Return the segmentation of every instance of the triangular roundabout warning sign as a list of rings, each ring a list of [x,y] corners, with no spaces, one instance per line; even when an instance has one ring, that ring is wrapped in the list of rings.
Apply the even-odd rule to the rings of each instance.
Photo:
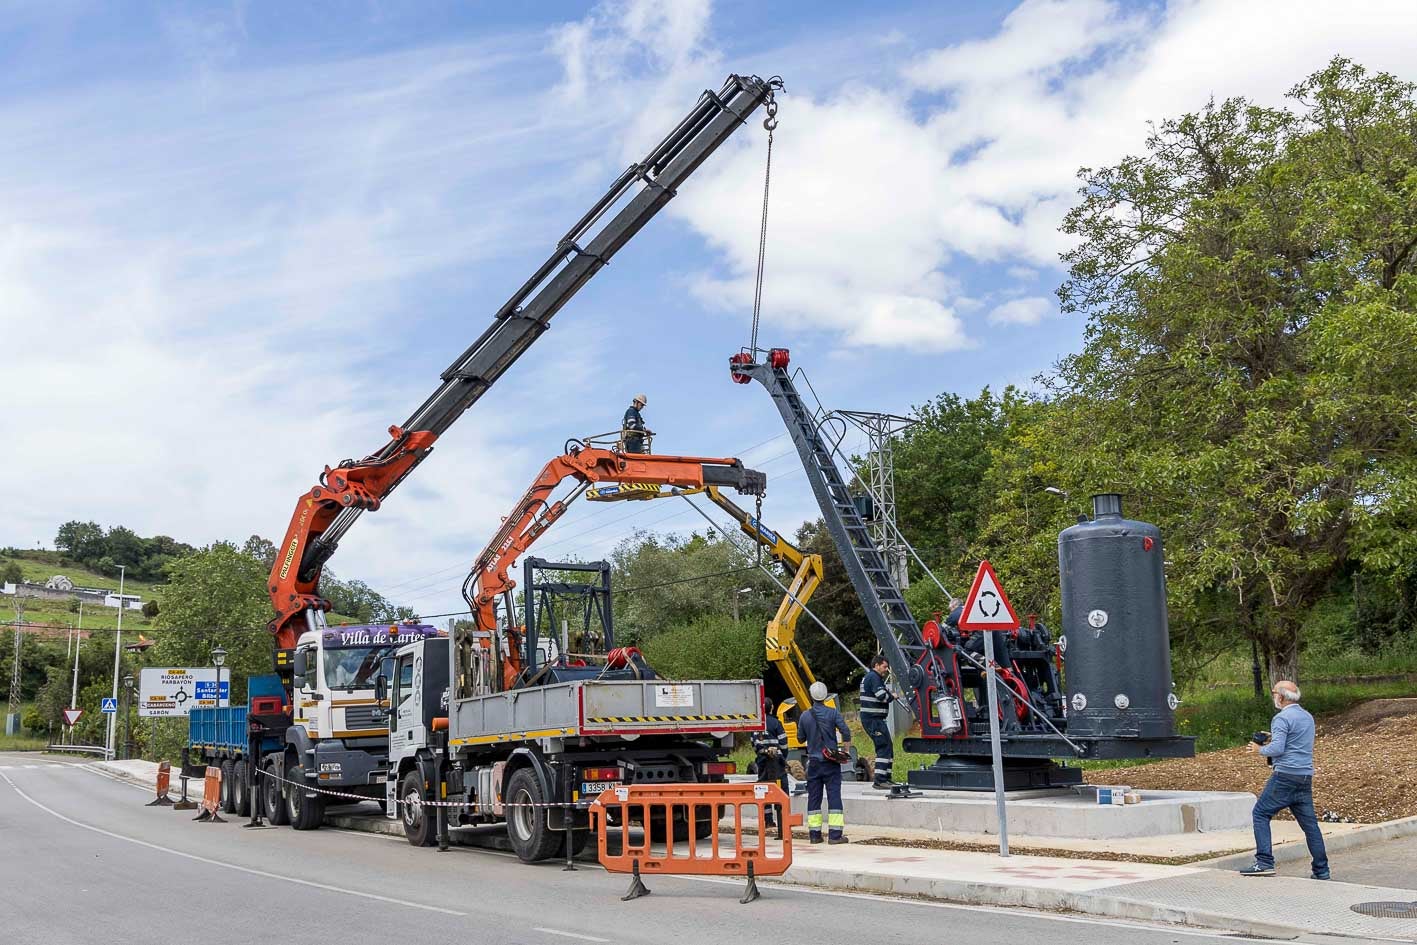
[[[962,609],[958,624],[959,629],[971,631],[1009,631],[1018,629],[1019,621],[989,562],[985,559],[980,565]]]

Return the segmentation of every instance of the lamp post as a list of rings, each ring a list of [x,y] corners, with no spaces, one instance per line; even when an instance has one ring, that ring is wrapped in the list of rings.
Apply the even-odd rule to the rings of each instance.
[[[123,597],[125,584],[126,566],[118,565],[120,569],[120,585],[118,599],[117,631],[115,635],[114,665],[112,691],[111,695],[116,704],[119,694],[119,677],[121,654],[121,628],[124,605]],[[106,748],[106,758],[115,758],[116,716],[112,714],[108,718]]]
[[[222,675],[222,669],[227,655],[227,651],[219,645],[211,649],[211,657],[213,664],[217,669],[217,681],[216,704],[217,708],[222,707],[221,687]]]
[[[131,718],[134,684],[134,677],[130,674],[124,676],[123,681],[125,696],[124,721],[125,725],[124,746],[124,758],[132,759],[133,752],[133,744],[131,734]]]

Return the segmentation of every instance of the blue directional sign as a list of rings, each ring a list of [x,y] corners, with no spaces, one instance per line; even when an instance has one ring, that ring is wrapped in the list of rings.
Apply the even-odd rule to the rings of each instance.
[[[101,699],[101,712],[105,714],[114,714],[118,711],[117,700],[111,697],[106,697]]]
[[[194,694],[199,703],[215,704],[218,697],[218,685],[216,681],[207,681],[199,680],[194,683]],[[223,679],[220,683],[220,701],[225,704],[229,704],[229,695],[230,681]]]

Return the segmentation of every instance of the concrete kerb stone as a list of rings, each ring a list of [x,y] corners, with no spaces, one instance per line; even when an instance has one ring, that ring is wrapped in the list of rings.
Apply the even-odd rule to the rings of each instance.
[[[1360,827],[1339,835],[1331,836],[1325,833],[1325,848],[1330,853],[1354,849],[1392,839],[1397,839],[1417,835],[1417,816]],[[1194,862],[1194,866],[1224,870],[1241,868],[1253,862],[1254,856],[1251,851]],[[1307,847],[1301,838],[1274,847],[1275,863],[1286,863],[1309,859]]]

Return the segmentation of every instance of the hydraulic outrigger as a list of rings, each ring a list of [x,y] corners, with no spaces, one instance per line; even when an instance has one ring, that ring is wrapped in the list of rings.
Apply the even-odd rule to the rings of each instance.
[[[303,631],[321,629],[330,603],[319,595],[320,572],[363,511],[374,511],[431,451],[438,438],[507,371],[548,328],[553,317],[677,192],[686,179],[764,103],[771,102],[782,80],[730,75],[719,92],[706,91],[695,106],[643,160],[630,166],[557,244],[549,257],[495,314],[493,324],[442,373],[438,389],[403,423],[389,428],[389,442],[361,460],[348,459],[321,473],[319,484],[300,497],[276,556],[267,589],[276,615],[268,625],[279,650],[292,648]]]

